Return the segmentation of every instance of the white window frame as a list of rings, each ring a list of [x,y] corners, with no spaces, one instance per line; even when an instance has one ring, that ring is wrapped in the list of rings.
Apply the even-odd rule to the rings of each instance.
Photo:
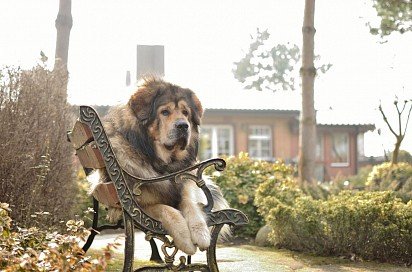
[[[229,152],[228,156],[233,156],[234,152],[234,131],[233,126],[229,125],[202,125],[200,131],[200,136],[202,132],[202,128],[205,129],[209,129],[212,131],[211,140],[212,158],[215,158],[219,156],[218,143],[218,129],[229,129]],[[199,156],[200,158],[200,153]]]
[[[273,136],[272,127],[268,125],[252,125],[248,127],[248,152],[250,156],[254,159],[263,160],[272,160],[273,158]],[[264,157],[260,156],[256,157],[252,157],[250,151],[250,140],[269,140],[269,149],[270,153],[268,157]],[[257,128],[263,128],[268,129],[269,133],[269,135],[251,135],[249,131]],[[260,142],[261,141],[258,141],[258,146]],[[258,151],[261,153],[261,150]]]
[[[341,132],[332,132],[331,135],[331,147],[332,148],[334,144],[333,141],[333,135],[339,134],[344,135],[347,137],[347,145],[346,149],[347,157],[347,162],[331,162],[331,166],[334,167],[348,167],[350,164],[350,137],[349,133]],[[331,155],[331,159],[333,159],[333,151],[331,148]]]

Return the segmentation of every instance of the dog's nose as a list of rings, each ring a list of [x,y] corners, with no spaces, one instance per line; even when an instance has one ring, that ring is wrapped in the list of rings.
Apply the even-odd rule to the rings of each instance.
[[[182,120],[178,120],[175,124],[175,127],[179,130],[185,131],[188,130],[189,126],[189,125],[186,121]]]

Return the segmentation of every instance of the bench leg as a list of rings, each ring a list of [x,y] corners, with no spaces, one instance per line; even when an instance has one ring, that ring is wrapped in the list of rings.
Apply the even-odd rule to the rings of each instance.
[[[90,247],[97,233],[96,230],[98,226],[98,217],[99,203],[93,196],[93,210],[94,210],[92,226],[91,232],[86,242],[82,248],[84,252],[88,252],[87,251]]]
[[[159,253],[158,248],[153,238],[149,240],[151,248],[152,253],[151,254],[150,261],[153,261],[157,263],[163,263],[163,261]]]
[[[123,214],[124,219],[125,235],[126,235],[125,240],[124,259],[123,272],[131,272],[133,268],[134,250],[134,229],[133,220],[130,216],[130,215],[125,212]]]
[[[223,224],[219,224],[221,225],[216,225],[212,227],[211,236],[211,242],[206,254],[207,256],[207,264],[210,270],[210,272],[219,272],[219,271],[216,259],[216,245],[219,233],[223,226]]]

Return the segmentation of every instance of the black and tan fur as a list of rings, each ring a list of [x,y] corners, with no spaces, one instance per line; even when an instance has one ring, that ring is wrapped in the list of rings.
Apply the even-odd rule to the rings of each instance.
[[[131,97],[127,105],[119,106],[111,110],[105,119],[104,126],[117,158],[122,166],[133,175],[145,178],[155,177],[178,171],[196,163],[196,159],[199,136],[199,126],[203,111],[200,101],[192,91],[169,83],[154,77],[145,79],[136,92]],[[201,190],[192,181],[185,181],[177,184],[169,181],[164,181],[142,187],[142,194],[135,198],[146,213],[162,223],[164,227],[173,238],[178,248],[188,254],[194,254],[197,247],[204,249],[210,245],[210,235],[200,203],[205,204],[206,200]],[[217,187],[210,182],[210,187],[215,199],[215,208],[219,209],[226,208],[227,204]],[[109,216],[113,222],[121,218],[121,211],[110,207]],[[104,180],[104,173],[100,173],[99,181]],[[92,190],[97,185],[93,184]]]

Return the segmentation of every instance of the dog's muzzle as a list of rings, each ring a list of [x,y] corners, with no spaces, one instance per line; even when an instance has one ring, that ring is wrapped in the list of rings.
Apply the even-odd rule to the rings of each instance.
[[[185,120],[179,120],[177,121],[176,121],[175,125],[176,131],[177,129],[178,134],[186,134],[188,133],[189,125]]]
[[[179,146],[181,150],[184,150],[188,144],[190,133],[190,127],[189,123],[184,120],[177,120],[174,125],[173,131],[170,135],[170,137],[174,139],[174,143],[170,145],[166,145],[166,149],[172,150],[175,146]]]

